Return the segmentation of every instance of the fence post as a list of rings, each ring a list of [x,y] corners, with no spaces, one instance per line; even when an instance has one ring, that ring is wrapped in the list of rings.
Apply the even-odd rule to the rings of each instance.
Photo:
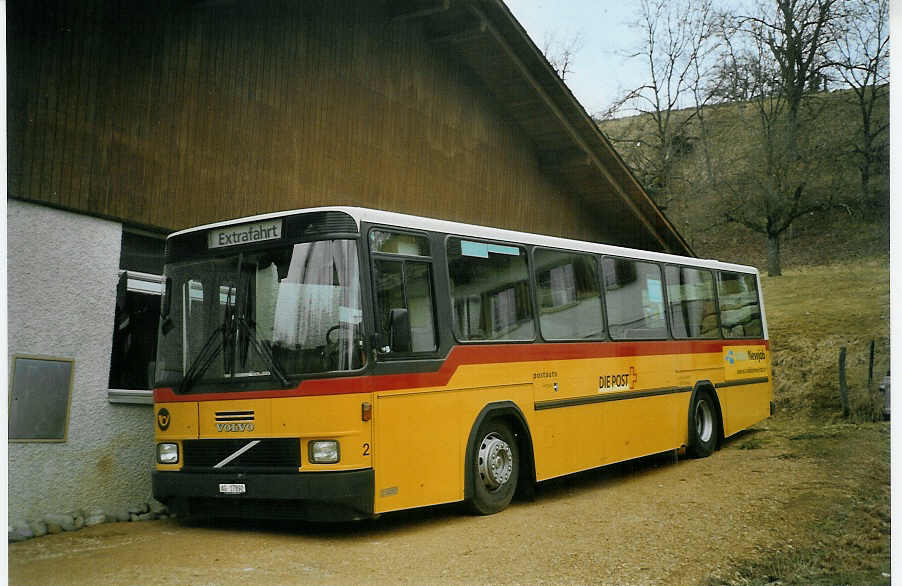
[[[840,397],[843,415],[845,417],[849,417],[849,411],[848,392],[846,376],[846,347],[842,346],[840,349],[839,358],[839,383]]]
[[[871,339],[869,347],[869,358],[868,381],[868,387],[870,390],[873,380],[873,371],[875,355],[875,340]]]

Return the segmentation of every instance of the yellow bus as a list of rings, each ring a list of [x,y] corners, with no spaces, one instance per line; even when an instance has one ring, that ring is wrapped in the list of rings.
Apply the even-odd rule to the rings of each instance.
[[[509,504],[518,489],[559,476],[656,453],[683,449],[695,458],[710,455],[723,440],[773,413],[769,342],[757,270],[751,267],[351,207],[328,207],[255,216],[179,231],[168,238],[154,396],[156,457],[152,494],[177,513],[333,520],[361,519],[403,509],[465,500],[479,514],[497,513]]]

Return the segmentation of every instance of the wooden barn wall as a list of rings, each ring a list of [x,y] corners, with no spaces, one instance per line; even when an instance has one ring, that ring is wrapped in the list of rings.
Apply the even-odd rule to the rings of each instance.
[[[356,205],[592,240],[605,240],[601,222],[539,171],[533,147],[501,111],[485,88],[452,54],[429,44],[418,21],[391,22],[381,2],[188,2],[132,0],[8,2],[9,196],[167,230],[249,214],[320,205]]]

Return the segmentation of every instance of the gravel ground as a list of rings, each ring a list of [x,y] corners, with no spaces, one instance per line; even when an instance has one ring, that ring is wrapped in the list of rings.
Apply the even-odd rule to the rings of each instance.
[[[374,521],[333,525],[244,522],[214,523],[181,523],[175,520],[104,524],[71,533],[52,535],[9,545],[9,577],[12,584],[218,584],[251,581],[262,584],[297,583],[544,583],[693,584],[713,579],[729,579],[731,568],[741,560],[754,559],[788,546],[818,511],[810,496],[812,489],[824,485],[828,471],[813,458],[787,457],[782,443],[761,440],[771,434],[766,423],[736,439],[707,459],[695,460],[658,456],[540,484],[533,502],[516,502],[504,512],[488,517],[467,516],[458,506],[443,506],[388,515]]]

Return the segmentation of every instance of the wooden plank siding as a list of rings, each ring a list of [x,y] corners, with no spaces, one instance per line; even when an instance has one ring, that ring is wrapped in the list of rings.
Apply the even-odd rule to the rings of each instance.
[[[473,72],[449,49],[430,43],[419,19],[391,19],[386,3],[346,1],[297,2],[279,1],[195,3],[170,0],[81,0],[8,3],[8,62],[9,196],[167,231],[243,215],[319,205],[357,205],[473,223],[611,243],[600,214],[590,212],[565,184],[541,169],[535,147]]]

